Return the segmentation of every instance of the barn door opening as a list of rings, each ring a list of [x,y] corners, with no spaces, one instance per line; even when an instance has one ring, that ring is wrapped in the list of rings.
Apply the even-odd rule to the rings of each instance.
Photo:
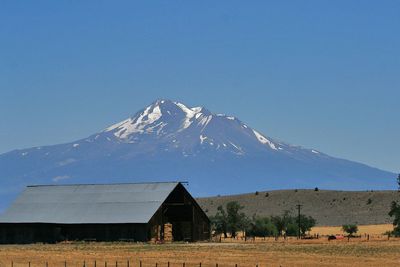
[[[192,232],[193,234],[193,210],[191,205],[177,205],[167,204],[164,208],[164,223],[168,223],[172,224],[172,235],[174,241],[192,241],[193,237]]]

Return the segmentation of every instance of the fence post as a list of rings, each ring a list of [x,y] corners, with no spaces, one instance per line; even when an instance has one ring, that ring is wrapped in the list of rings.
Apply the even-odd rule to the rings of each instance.
[[[168,260],[167,265],[167,267],[170,267],[170,262]]]
[[[127,267],[131,266],[130,265],[130,263],[128,259],[127,261]]]
[[[94,267],[97,267],[97,263],[95,259],[94,263]]]
[[[118,267],[118,261],[116,261],[115,266]]]
[[[48,267],[48,262],[46,260],[46,267]]]
[[[142,267],[142,261],[140,260],[139,264],[140,262],[140,265],[138,266]]]
[[[185,267],[185,262],[183,262],[183,267]]]
[[[105,267],[107,267],[107,261],[105,261]]]
[[[64,267],[67,267],[67,261],[64,261]]]
[[[31,267],[31,262],[28,262],[28,266]]]
[[[86,262],[84,260],[83,265],[83,267],[86,267]]]

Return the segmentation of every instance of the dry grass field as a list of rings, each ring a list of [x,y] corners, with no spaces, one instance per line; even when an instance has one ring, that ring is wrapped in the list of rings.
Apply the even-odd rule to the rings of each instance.
[[[189,244],[179,243],[156,245],[158,244],[100,243],[76,243],[49,245],[36,244],[32,245],[6,245],[0,246],[0,267],[10,267],[13,260],[13,267],[29,267],[28,261],[31,267],[46,267],[46,261],[49,267],[58,266],[63,267],[66,260],[67,266],[76,267],[94,267],[94,260],[97,267],[104,267],[107,260],[107,267],[127,267],[127,260],[131,261],[129,267],[140,267],[139,261],[142,261],[142,267],[167,267],[170,261],[170,267],[199,267],[201,262],[203,267],[219,267],[235,267],[236,263],[238,267],[291,266],[400,266],[400,239],[366,240],[358,238],[350,241],[344,240],[328,241],[325,237],[317,240],[301,240],[291,239],[285,241],[281,239],[277,241],[270,240],[253,242],[193,243]]]
[[[384,233],[388,231],[393,231],[393,225],[391,224],[379,224],[375,225],[358,225],[358,235],[364,235],[368,234],[372,236],[380,236]],[[312,235],[316,234],[323,235],[327,235],[344,234],[341,226],[315,226],[317,227],[313,227],[310,233]]]

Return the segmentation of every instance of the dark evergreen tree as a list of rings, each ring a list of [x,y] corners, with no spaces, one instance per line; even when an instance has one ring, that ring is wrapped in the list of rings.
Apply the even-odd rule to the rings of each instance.
[[[393,223],[394,227],[394,229],[393,233],[396,237],[400,237],[400,204],[396,203],[398,202],[393,201],[391,204],[391,208],[389,214],[389,216],[394,217]]]
[[[400,191],[400,174],[398,174],[397,180],[398,188],[399,193]]]

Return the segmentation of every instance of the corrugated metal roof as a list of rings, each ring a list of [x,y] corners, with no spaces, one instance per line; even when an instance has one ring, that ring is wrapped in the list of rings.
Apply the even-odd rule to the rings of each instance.
[[[168,196],[180,182],[167,182],[165,183],[141,183],[133,184],[69,185],[28,186],[5,213],[0,218],[0,223],[49,223],[72,224],[101,223],[147,223],[155,213]]]

